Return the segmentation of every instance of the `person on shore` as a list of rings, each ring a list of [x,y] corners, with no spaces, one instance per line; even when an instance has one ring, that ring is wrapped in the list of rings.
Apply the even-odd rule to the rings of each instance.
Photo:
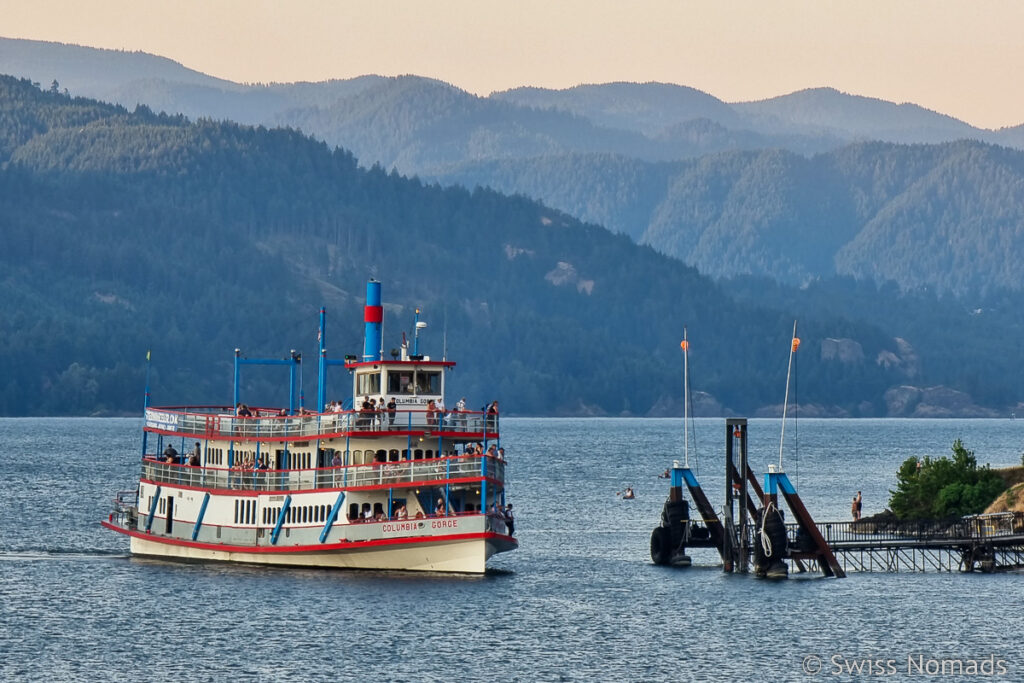
[[[862,514],[862,498],[861,491],[858,491],[854,499],[855,512],[854,517],[855,521],[860,521]]]

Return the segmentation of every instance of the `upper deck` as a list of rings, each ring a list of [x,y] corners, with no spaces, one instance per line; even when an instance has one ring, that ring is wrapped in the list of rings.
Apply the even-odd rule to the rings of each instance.
[[[283,442],[352,437],[365,438],[400,435],[445,437],[455,441],[492,440],[499,438],[499,418],[497,414],[468,411],[442,412],[405,407],[390,411],[348,411],[294,415],[281,415],[279,410],[255,409],[250,417],[235,416],[229,407],[201,406],[196,407],[155,407],[146,409],[144,430],[155,433],[209,439],[271,441]]]

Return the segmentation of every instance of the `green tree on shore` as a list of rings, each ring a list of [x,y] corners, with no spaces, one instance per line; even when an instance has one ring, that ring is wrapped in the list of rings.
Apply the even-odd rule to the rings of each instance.
[[[980,513],[1006,488],[1003,480],[987,466],[978,467],[973,451],[969,451],[958,438],[952,445],[953,456],[934,459],[925,457],[922,461],[912,456],[903,462],[898,472],[896,491],[891,491],[890,508],[900,519],[938,519]]]

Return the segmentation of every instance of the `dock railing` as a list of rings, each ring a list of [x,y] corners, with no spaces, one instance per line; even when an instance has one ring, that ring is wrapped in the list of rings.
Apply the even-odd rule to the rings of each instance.
[[[829,521],[817,523],[818,529],[830,546],[839,547],[848,546],[852,547],[915,543],[920,545],[933,544],[946,545],[960,541],[968,542],[1005,537],[1024,536],[1024,513],[1016,512],[973,515],[945,520],[906,521],[866,519],[857,521]],[[790,522],[787,526],[791,547],[797,548],[802,544],[798,536],[798,525]]]

